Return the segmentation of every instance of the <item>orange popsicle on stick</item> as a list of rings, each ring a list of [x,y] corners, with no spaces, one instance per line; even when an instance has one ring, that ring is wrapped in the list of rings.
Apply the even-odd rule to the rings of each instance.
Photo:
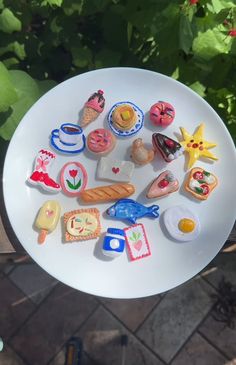
[[[58,223],[60,216],[61,209],[60,205],[57,201],[51,200],[49,200],[44,203],[40,209],[35,222],[35,226],[40,230],[38,238],[38,243],[40,244],[44,243],[45,240],[48,233],[52,232],[56,227]]]

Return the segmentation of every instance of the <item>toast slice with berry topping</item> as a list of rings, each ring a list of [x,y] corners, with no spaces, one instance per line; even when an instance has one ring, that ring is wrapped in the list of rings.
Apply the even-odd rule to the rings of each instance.
[[[179,188],[179,182],[169,170],[165,170],[167,171],[162,172],[152,183],[146,195],[146,197],[150,199],[165,196],[169,194],[178,190]]]
[[[190,171],[185,183],[185,189],[190,193],[196,198],[200,200],[206,200],[218,184],[218,180],[216,176],[209,172],[199,167],[195,167]]]

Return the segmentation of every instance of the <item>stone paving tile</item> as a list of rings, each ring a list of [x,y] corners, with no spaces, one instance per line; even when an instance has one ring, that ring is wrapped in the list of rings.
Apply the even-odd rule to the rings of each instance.
[[[218,348],[225,354],[230,358],[236,358],[236,328],[232,329],[226,326],[224,323],[216,321],[212,316],[210,313],[209,315],[200,327],[198,331],[202,334]]]
[[[35,305],[6,277],[2,277],[0,280],[0,294],[1,292],[0,301],[0,333],[2,337],[6,340],[12,335],[32,312],[35,308]]]
[[[2,352],[0,352],[0,364],[3,365],[26,365],[22,359],[7,345],[4,345],[4,348]]]
[[[65,365],[65,350],[61,350],[55,357],[52,361],[50,361],[48,365]],[[82,355],[81,361],[81,365],[97,365],[97,362],[92,360],[83,352]]]
[[[225,253],[221,252],[221,253],[217,255],[215,259],[211,262],[208,268],[204,271],[203,270],[202,276],[215,287],[218,288],[219,284],[222,280],[223,278],[227,281],[228,281],[233,285],[236,287],[236,267],[235,263],[236,257],[236,253]]]
[[[100,306],[80,329],[77,334],[83,341],[85,350],[89,357],[94,360],[100,365],[120,365],[121,363],[122,349],[120,343],[121,335],[128,335],[128,344],[126,352],[126,365],[159,365],[164,364],[157,358],[138,340],[117,320],[104,308]]]
[[[172,365],[181,365],[185,364],[198,365],[223,365],[228,360],[223,356],[200,335],[196,332],[183,348],[171,364]]]
[[[163,359],[168,363],[183,345],[187,339],[193,332],[210,309],[212,305],[211,295],[213,290],[209,284],[205,283],[203,279],[197,277],[189,282],[167,293],[161,302],[144,323],[137,333],[140,338]]]
[[[10,343],[15,350],[30,364],[35,365],[45,365],[71,336],[94,310],[98,304],[96,299],[91,296],[75,290],[62,284],[59,284],[49,295],[30,319],[11,340]]]
[[[225,363],[223,364],[225,365],[236,365],[236,359],[233,359],[229,361]]]
[[[55,278],[52,277],[42,269],[36,264],[24,264],[26,265],[21,265],[15,268],[15,269],[9,276],[12,281],[35,303],[38,304],[43,300],[46,295],[48,295],[53,288],[58,282]]]
[[[160,295],[152,296],[152,297],[136,299],[128,300],[118,300],[102,298],[100,299],[103,304],[117,317],[132,331],[135,331],[138,327],[144,320],[147,316],[153,307],[160,301],[161,297]]]

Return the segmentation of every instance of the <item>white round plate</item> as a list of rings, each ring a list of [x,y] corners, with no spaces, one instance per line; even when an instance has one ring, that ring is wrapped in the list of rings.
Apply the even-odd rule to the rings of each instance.
[[[128,68],[111,68],[98,70],[83,74],[63,82],[43,96],[26,114],[19,125],[10,143],[5,162],[3,180],[4,196],[7,212],[13,228],[19,240],[32,258],[51,275],[68,285],[82,291],[101,296],[116,298],[128,298],[143,297],[163,292],[183,283],[194,276],[210,262],[222,247],[233,226],[236,210],[235,198],[236,174],[236,158],[234,146],[228,131],[215,111],[198,95],[182,84],[168,77],[147,70]],[[151,248],[152,255],[143,259],[132,262],[128,260],[126,253],[111,261],[101,254],[102,238],[85,242],[63,243],[62,219],[55,231],[48,235],[44,245],[37,245],[38,232],[33,228],[36,215],[43,202],[49,199],[58,199],[62,207],[62,213],[81,208],[78,198],[65,196],[62,191],[57,196],[44,192],[40,189],[27,185],[26,181],[32,172],[34,158],[41,148],[49,148],[50,132],[65,122],[77,123],[81,109],[90,95],[99,89],[103,89],[106,100],[105,110],[98,119],[85,128],[85,135],[95,128],[108,127],[107,115],[112,106],[120,100],[130,100],[140,107],[145,114],[144,126],[138,134],[129,138],[120,138],[115,148],[110,154],[112,158],[129,160],[131,142],[138,137],[142,137],[145,143],[151,143],[152,133],[158,131],[176,139],[179,134],[179,127],[183,125],[191,134],[201,122],[205,122],[205,140],[217,142],[217,146],[211,151],[219,157],[219,161],[213,162],[200,161],[195,164],[215,174],[219,179],[219,184],[207,201],[200,202],[189,195],[183,189],[159,200],[149,200],[145,198],[146,190],[151,181],[165,169],[170,169],[182,185],[186,173],[184,169],[186,156],[182,156],[167,165],[161,157],[157,158],[150,164],[140,167],[136,167],[131,182],[136,186],[136,193],[131,197],[142,203],[150,205],[157,203],[160,207],[160,219],[143,218],[138,221],[144,225]],[[201,233],[195,241],[178,243],[168,238],[162,226],[162,214],[169,206],[185,204],[198,215],[201,223]],[[97,156],[85,151],[77,155],[69,155],[57,154],[56,160],[52,166],[50,175],[58,180],[60,170],[66,162],[77,160],[85,166],[88,174],[88,187],[110,184],[104,181],[97,181],[95,177]],[[168,101],[175,107],[176,115],[174,122],[166,129],[152,126],[148,118],[149,108],[158,100]],[[109,219],[104,212],[112,204],[96,204],[101,213],[102,232],[111,227],[124,228],[126,223]]]

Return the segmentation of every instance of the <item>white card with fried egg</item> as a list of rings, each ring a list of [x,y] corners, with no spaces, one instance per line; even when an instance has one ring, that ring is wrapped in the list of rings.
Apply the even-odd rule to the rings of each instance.
[[[191,241],[195,240],[198,236],[200,232],[200,222],[198,216],[188,208],[184,205],[180,205],[178,206],[174,206],[169,208],[164,212],[163,221],[166,228],[170,236],[176,240],[185,242],[187,241]]]

